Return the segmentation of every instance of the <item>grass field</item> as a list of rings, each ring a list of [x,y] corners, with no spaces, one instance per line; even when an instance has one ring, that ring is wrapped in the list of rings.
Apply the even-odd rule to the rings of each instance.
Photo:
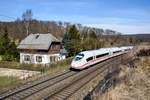
[[[25,70],[38,71],[42,72],[42,73],[50,70],[61,69],[59,70],[68,68],[69,64],[70,65],[72,58],[68,58],[68,59],[61,61],[59,61],[55,63],[47,65],[42,65],[28,64],[21,64],[18,62],[13,62],[1,61],[0,64],[0,68],[4,68],[17,69]]]
[[[16,77],[0,76],[0,93],[1,93],[3,89],[4,91],[7,87],[7,89],[15,86],[20,83],[20,80]]]

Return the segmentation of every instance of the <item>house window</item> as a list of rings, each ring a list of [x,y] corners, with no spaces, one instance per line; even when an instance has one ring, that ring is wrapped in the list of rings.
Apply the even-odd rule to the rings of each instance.
[[[58,61],[58,57],[56,56],[50,56],[50,62],[54,62]]]
[[[53,59],[51,55],[50,57],[50,62],[52,62],[52,58]]]
[[[51,45],[51,50],[55,50],[56,49],[56,45]]]
[[[55,60],[56,61],[58,61],[58,57],[56,55]]]
[[[29,55],[24,55],[24,61],[30,61],[31,59]]]
[[[36,62],[42,62],[42,56],[36,56]]]
[[[51,50],[59,50],[60,49],[60,45],[54,44],[56,45],[52,44],[54,45],[51,45]]]

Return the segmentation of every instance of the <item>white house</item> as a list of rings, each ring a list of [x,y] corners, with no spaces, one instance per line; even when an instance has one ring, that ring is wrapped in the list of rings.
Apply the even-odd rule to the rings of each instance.
[[[63,51],[61,49],[61,42],[55,37],[51,34],[47,33],[49,34],[31,34],[21,41],[18,47],[17,47],[20,51],[20,63],[37,64],[47,64],[52,63],[57,61],[62,60],[66,58],[64,54],[61,52],[59,51]]]

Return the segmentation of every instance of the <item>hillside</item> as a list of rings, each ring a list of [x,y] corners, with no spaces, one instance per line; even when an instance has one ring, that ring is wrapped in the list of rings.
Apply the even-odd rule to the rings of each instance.
[[[139,40],[141,40],[145,42],[150,42],[150,33],[146,33],[148,34],[135,34],[127,35],[123,35],[126,37],[130,37],[135,38]]]
[[[139,61],[135,63],[137,67],[136,69],[127,68],[126,66],[123,66],[122,72],[121,72],[119,77],[121,82],[117,84],[117,86],[113,89],[106,93],[100,96],[97,97],[99,98],[94,100],[149,100],[150,96],[149,97],[150,91],[150,79],[149,75],[150,69],[149,71],[150,61],[149,63],[150,58],[148,57],[141,57]]]
[[[37,20],[33,20],[30,22],[29,29],[29,33],[50,33],[57,37],[58,38],[62,38],[63,36],[73,24],[68,22],[54,21],[43,21]],[[14,38],[15,39],[19,39],[19,40],[27,36],[26,31],[26,29],[24,21],[20,20],[15,20],[17,21],[7,22],[0,22],[0,34],[3,33],[5,28],[7,27],[8,32],[10,37]],[[108,35],[116,34],[120,33],[116,31],[109,29],[104,30],[104,29],[99,28],[95,28],[91,27],[83,26],[80,24],[75,24],[81,34],[87,34],[92,31],[94,31],[95,32],[97,36],[104,35],[110,34]]]
[[[83,26],[80,24],[75,24],[79,32],[83,37],[93,32],[99,37],[99,39],[103,40],[104,42],[106,41],[111,45],[117,44],[118,46],[122,45],[126,45],[130,44],[127,42],[131,42],[129,43],[133,44],[141,42],[150,42],[150,34],[140,34],[122,35],[122,33],[109,29],[96,28],[92,27]],[[50,33],[57,37],[58,39],[62,39],[64,35],[64,33],[66,33],[73,24],[68,22],[54,21],[47,21],[33,20],[30,22],[29,29],[29,33],[46,33]],[[25,24],[23,20],[15,20],[17,21],[7,22],[0,22],[0,34],[4,33],[6,27],[7,27],[8,33],[10,38],[17,40],[21,40],[27,36]]]

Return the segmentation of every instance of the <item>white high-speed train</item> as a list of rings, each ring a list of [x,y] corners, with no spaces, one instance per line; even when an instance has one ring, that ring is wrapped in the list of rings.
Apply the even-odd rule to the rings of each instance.
[[[103,48],[96,50],[84,51],[77,54],[73,60],[71,64],[71,68],[73,69],[77,69],[81,70],[90,66],[97,63],[105,60],[118,55],[122,55],[121,54],[129,52],[132,48],[133,50],[133,46],[127,46],[125,47],[119,47],[107,48]]]

